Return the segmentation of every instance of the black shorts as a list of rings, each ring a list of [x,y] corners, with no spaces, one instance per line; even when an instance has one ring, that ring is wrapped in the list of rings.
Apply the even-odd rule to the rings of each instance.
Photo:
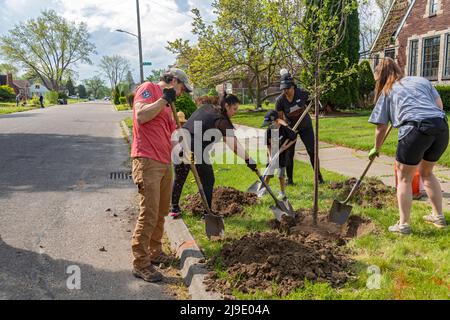
[[[424,133],[423,128],[415,127],[398,143],[396,160],[402,164],[414,166],[419,164],[423,160],[430,162],[437,162],[448,147],[449,141],[449,129],[446,121],[442,120],[441,128],[430,133]]]

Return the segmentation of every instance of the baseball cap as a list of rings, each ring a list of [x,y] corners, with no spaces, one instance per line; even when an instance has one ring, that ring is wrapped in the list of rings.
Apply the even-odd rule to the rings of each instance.
[[[271,110],[267,112],[264,118],[264,123],[263,121],[262,127],[265,127],[270,125],[274,121],[278,119],[279,117],[278,112],[275,110]]]
[[[176,78],[181,82],[183,83],[185,87],[188,92],[192,92],[193,91],[192,87],[189,82],[188,76],[187,75],[183,70],[176,68],[171,68],[168,73],[169,74]]]
[[[295,82],[290,73],[286,73],[281,76],[280,90],[288,89],[291,87],[295,86]]]

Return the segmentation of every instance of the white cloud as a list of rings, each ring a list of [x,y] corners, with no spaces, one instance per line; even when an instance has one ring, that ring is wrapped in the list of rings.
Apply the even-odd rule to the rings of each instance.
[[[88,78],[98,73],[97,65],[102,55],[119,54],[129,59],[132,64],[134,77],[138,80],[139,71],[137,39],[129,35],[115,32],[116,29],[122,29],[137,34],[136,5],[135,0],[79,0],[75,2],[71,0],[0,0],[0,7],[7,8],[0,13],[1,24],[0,35],[5,33],[17,23],[27,19],[37,17],[43,9],[54,9],[68,19],[78,23],[85,22],[91,35],[91,40],[96,44],[98,55],[91,57],[95,65],[78,65],[79,79]],[[145,61],[152,61],[153,66],[144,68],[145,74],[149,74],[152,68],[164,68],[174,62],[175,57],[166,50],[167,41],[172,41],[178,38],[196,40],[191,33],[192,21],[190,10],[194,7],[198,8],[206,19],[213,19],[212,10],[209,1],[201,0],[140,0],[142,38],[144,58]]]

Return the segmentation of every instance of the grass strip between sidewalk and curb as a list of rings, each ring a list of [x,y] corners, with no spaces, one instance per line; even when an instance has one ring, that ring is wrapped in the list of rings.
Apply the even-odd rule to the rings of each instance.
[[[377,232],[350,241],[346,246],[352,252],[352,257],[356,262],[354,269],[357,278],[349,282],[341,289],[332,288],[328,283],[314,283],[306,282],[304,287],[296,289],[283,298],[263,292],[248,295],[234,290],[233,295],[238,299],[296,299],[318,299],[322,300],[337,299],[420,299],[439,299],[446,300],[450,298],[450,232],[446,229],[439,230],[423,222],[422,217],[431,211],[430,206],[423,202],[414,202],[412,212],[412,225],[413,232],[412,236],[402,237],[388,233],[387,228],[398,221],[398,209],[395,203],[388,203],[382,210],[354,205],[352,214],[370,218],[377,227]],[[274,218],[268,207],[274,203],[269,196],[265,196],[258,204],[245,208],[243,215],[225,218],[226,236],[228,241],[241,238],[250,233],[269,231],[268,221]],[[296,161],[294,176],[297,186],[287,188],[287,196],[295,209],[312,208],[313,200],[313,171],[309,165]],[[257,179],[245,165],[214,165],[217,186],[228,186],[244,192]],[[206,238],[204,223],[200,218],[184,212],[183,219],[207,259],[214,257],[221,251],[224,242],[211,242]],[[331,188],[329,183],[320,187],[320,198],[319,205],[322,211],[328,211],[331,207],[333,199],[338,197],[338,191]],[[198,192],[192,174],[190,174],[183,191],[182,202],[187,195]],[[347,180],[343,175],[323,170],[324,179],[328,182],[341,182]],[[220,262],[215,265],[215,270],[222,279],[230,276]],[[368,284],[376,276],[379,281],[379,288],[369,288]],[[272,179],[271,185],[276,193],[279,187],[277,179]],[[375,269],[381,272],[375,275],[369,271]],[[446,211],[446,219],[450,220],[450,215]]]

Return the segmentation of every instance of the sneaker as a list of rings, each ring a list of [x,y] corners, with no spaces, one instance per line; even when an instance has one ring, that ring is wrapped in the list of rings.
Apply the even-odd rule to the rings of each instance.
[[[172,206],[170,211],[169,213],[169,217],[171,217],[175,219],[180,217],[181,215],[181,211],[179,207],[180,206],[174,205],[176,206]]]
[[[258,198],[262,198],[267,192],[267,189],[263,187],[263,188],[257,191],[257,196]]]
[[[159,272],[152,266],[143,269],[139,269],[133,268],[132,274],[137,278],[138,278],[142,279],[147,282],[153,283],[162,281],[163,277],[163,275]]]
[[[279,199],[283,200],[283,201],[287,200],[287,197],[285,193],[283,192],[279,192]]]
[[[393,233],[397,233],[403,235],[410,235],[412,232],[410,226],[407,224],[405,224],[401,225],[399,221],[396,225],[389,227],[389,232]]]
[[[445,228],[447,227],[447,223],[445,217],[442,215],[436,216],[432,214],[423,217],[424,221],[427,223],[433,224],[435,227],[440,228]]]

